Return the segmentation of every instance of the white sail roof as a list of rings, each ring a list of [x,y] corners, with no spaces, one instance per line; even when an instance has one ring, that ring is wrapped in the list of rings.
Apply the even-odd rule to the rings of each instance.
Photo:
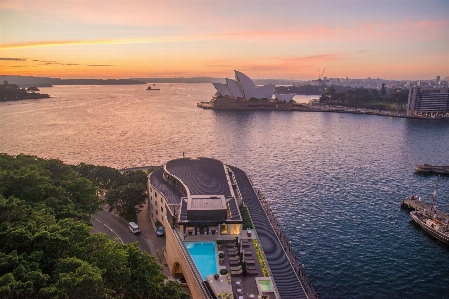
[[[240,86],[236,80],[226,78],[226,81],[229,89],[232,95],[235,99],[240,98],[244,98],[243,94],[241,90]]]
[[[276,98],[280,101],[286,101],[284,102],[289,103],[293,98],[296,94],[297,93],[280,94],[274,93],[276,94],[274,94]]]
[[[213,85],[222,96],[231,96],[232,98],[232,95],[229,89],[227,84],[219,83],[212,83]]]
[[[257,87],[256,88],[253,97],[259,99],[271,99],[272,96],[275,89],[275,85],[267,84],[269,85],[265,85]]]
[[[236,80],[226,78],[226,84],[218,83],[213,83],[213,84],[217,91],[216,96],[226,96],[231,97],[237,99],[244,99],[247,101],[252,98],[259,99],[271,99],[275,89],[275,85],[270,84],[261,86],[256,86],[252,80],[247,76],[239,71],[235,71]]]
[[[240,84],[242,88],[245,100],[248,100],[253,97],[256,89],[256,85],[254,83],[249,77],[244,74],[240,72],[235,70],[234,72],[235,72],[236,79]]]

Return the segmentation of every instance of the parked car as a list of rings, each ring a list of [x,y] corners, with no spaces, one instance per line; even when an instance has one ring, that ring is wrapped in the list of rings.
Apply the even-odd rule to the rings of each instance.
[[[165,228],[162,226],[160,226],[157,230],[157,236],[162,237],[160,236],[164,236],[165,232]]]
[[[138,234],[140,233],[140,229],[138,225],[137,224],[133,222],[129,222],[128,226],[131,232],[135,233],[133,234]]]

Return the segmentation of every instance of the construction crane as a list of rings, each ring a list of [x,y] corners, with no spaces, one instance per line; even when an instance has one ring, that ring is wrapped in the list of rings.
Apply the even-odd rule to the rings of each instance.
[[[326,68],[324,68],[322,72],[321,73],[320,75],[320,71],[318,68],[318,85],[321,86],[321,85],[326,83],[327,82],[329,81],[327,80],[322,79],[324,72]]]

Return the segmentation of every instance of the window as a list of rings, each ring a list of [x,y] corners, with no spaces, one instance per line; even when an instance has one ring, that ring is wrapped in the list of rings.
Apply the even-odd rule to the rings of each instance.
[[[156,210],[156,215],[158,215],[158,210]]]
[[[155,198],[157,198],[157,193],[155,191]]]
[[[161,207],[161,212],[163,212],[163,207]]]
[[[155,206],[157,206],[157,202],[155,200]]]
[[[163,200],[161,197],[161,202],[162,204]]]
[[[152,188],[150,186],[150,194],[152,192]]]

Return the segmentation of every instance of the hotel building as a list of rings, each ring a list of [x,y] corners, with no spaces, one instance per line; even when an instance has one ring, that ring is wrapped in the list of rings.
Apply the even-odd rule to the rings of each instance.
[[[248,298],[241,291],[251,292],[251,298],[316,298],[307,294],[314,294],[310,284],[306,288],[299,277],[305,277],[305,273],[298,273],[290,257],[291,253],[280,241],[280,232],[276,232],[267,216],[266,203],[261,204],[260,200],[249,179],[243,171],[235,167],[223,164],[219,159],[202,158],[182,158],[169,161],[148,176],[148,190],[149,198],[147,211],[156,229],[162,225],[165,229],[165,246],[163,253],[171,274],[175,277],[185,277],[193,298]],[[191,248],[201,243],[214,246],[215,250],[207,249],[200,249],[200,260],[196,260]],[[250,230],[243,227],[244,218],[250,216],[255,228]],[[212,261],[213,271],[205,274],[201,266]],[[217,257],[224,251],[226,256],[222,262]],[[224,268],[229,274],[215,275],[222,272]],[[237,269],[231,265],[237,258]],[[248,216],[242,217],[242,208]],[[243,272],[240,266],[246,267]],[[223,243],[222,249],[219,242]]]
[[[447,87],[443,88],[425,87],[415,86],[410,88],[407,106],[407,114],[410,115],[437,116],[449,116],[449,90]]]

